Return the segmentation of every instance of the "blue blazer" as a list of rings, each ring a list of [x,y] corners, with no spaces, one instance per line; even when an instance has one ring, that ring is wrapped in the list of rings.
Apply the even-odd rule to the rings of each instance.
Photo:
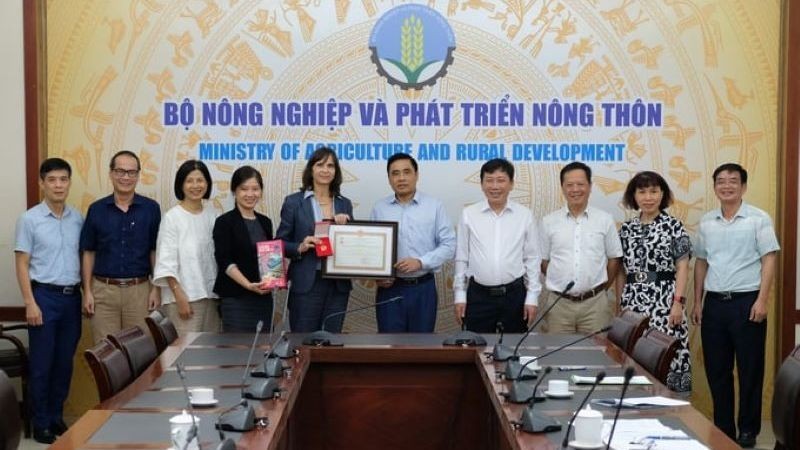
[[[288,271],[288,275],[291,282],[291,292],[302,294],[309,292],[314,284],[319,259],[313,249],[301,254],[297,251],[300,244],[305,237],[314,235],[315,223],[311,197],[304,199],[305,191],[300,191],[286,197],[281,208],[281,220],[275,237],[284,241],[286,257],[291,259]],[[343,213],[353,217],[352,201],[338,194],[334,199],[334,209],[336,214]],[[351,280],[336,280],[337,289],[341,292],[349,292],[352,288]]]

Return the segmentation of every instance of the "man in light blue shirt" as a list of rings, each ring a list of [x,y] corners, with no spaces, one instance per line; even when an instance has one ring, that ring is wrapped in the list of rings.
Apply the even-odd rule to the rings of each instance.
[[[705,214],[700,222],[695,249],[697,259],[694,272],[695,298],[692,315],[694,323],[700,325],[706,372],[712,395],[715,425],[745,448],[753,448],[761,425],[762,394],[769,295],[776,269],[777,252],[779,247],[771,219],[764,211],[745,203],[742,199],[747,187],[747,171],[738,164],[728,163],[720,166],[713,173],[714,191],[722,206]],[[734,358],[737,366],[740,394],[738,425],[734,421],[734,395],[733,374]]]
[[[388,179],[395,194],[378,201],[372,209],[371,220],[399,222],[397,278],[378,281],[376,303],[400,296],[402,300],[379,306],[376,310],[378,329],[380,333],[413,332],[432,332],[435,327],[438,298],[434,275],[445,262],[453,258],[456,244],[455,234],[442,203],[438,200],[417,191],[416,186],[418,179],[418,164],[409,154],[399,153],[390,157],[387,163]]]
[[[77,211],[66,204],[71,178],[71,166],[61,158],[50,158],[41,163],[39,184],[44,196],[44,201],[22,214],[17,223],[14,248],[16,276],[25,305],[29,337],[29,392],[35,441],[50,444],[66,430],[63,418],[63,404],[68,394],[73,368],[73,359],[81,332],[81,305],[79,240],[83,219]]]

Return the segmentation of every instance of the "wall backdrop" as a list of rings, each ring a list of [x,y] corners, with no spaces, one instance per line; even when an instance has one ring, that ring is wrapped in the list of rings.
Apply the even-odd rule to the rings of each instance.
[[[774,214],[776,205],[781,4],[779,0],[505,0],[434,0],[414,2],[370,0],[130,0],[47,1],[47,153],[70,160],[75,170],[70,201],[84,211],[92,201],[111,192],[107,167],[111,155],[122,148],[136,151],[144,163],[139,192],[157,199],[165,210],[177,203],[172,192],[174,170],[185,159],[200,158],[208,163],[214,179],[212,203],[220,212],[233,206],[228,186],[231,173],[245,163],[259,168],[265,176],[266,188],[261,209],[277,223],[282,199],[298,188],[307,153],[322,144],[336,147],[344,170],[343,193],[354,201],[356,218],[366,218],[375,200],[390,193],[385,174],[385,158],[396,152],[408,152],[420,160],[420,189],[443,199],[454,222],[462,206],[482,199],[477,171],[484,160],[499,156],[513,161],[518,171],[513,196],[540,217],[563,205],[557,173],[567,161],[580,160],[591,165],[595,173],[591,203],[612,213],[620,222],[631,215],[620,206],[625,183],[638,170],[655,170],[665,175],[677,197],[670,211],[693,233],[702,214],[717,204],[709,175],[721,162],[738,161],[752,173],[746,200]],[[441,309],[437,331],[452,331],[452,265],[439,276]],[[710,411],[697,329],[692,331],[696,406]],[[346,327],[351,330],[374,330],[373,313],[349,316]],[[368,304],[372,299],[372,283],[358,282],[350,305]],[[73,412],[92,405],[90,398],[72,395]],[[775,332],[771,324],[769,337],[773,358]]]

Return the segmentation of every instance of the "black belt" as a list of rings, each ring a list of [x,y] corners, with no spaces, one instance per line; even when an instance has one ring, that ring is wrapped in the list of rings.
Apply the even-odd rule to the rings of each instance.
[[[629,283],[649,283],[663,281],[675,281],[675,271],[644,271],[642,272],[632,272],[627,274],[626,281]]]
[[[434,279],[433,273],[428,273],[418,277],[399,277],[395,278],[395,282],[406,285],[416,285],[421,284]]]
[[[490,286],[483,285],[475,281],[474,278],[470,278],[470,286],[488,293],[488,295],[494,297],[505,296],[508,290],[522,286],[524,289],[524,279],[525,278],[521,277],[509,283],[500,285]]]
[[[735,292],[729,291],[722,292],[706,291],[706,298],[713,298],[724,301],[730,301],[747,297],[758,296],[759,290],[754,291]]]
[[[41,288],[52,291],[58,292],[64,295],[72,295],[79,291],[81,284],[82,283],[78,283],[73,285],[59,285],[46,283],[42,283],[34,280],[32,280],[30,285],[34,288]]]
[[[577,295],[563,294],[563,297],[570,300],[574,302],[581,302],[585,300],[596,296],[601,293],[607,289],[607,283],[603,283],[587,291]]]

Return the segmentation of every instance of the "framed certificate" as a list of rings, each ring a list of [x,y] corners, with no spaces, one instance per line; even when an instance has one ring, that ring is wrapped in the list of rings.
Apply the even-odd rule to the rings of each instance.
[[[397,260],[397,244],[398,222],[366,221],[352,221],[343,225],[331,224],[329,228],[329,236],[333,254],[327,257],[322,267],[322,276],[326,278],[390,278],[395,276],[395,270],[394,265]]]

